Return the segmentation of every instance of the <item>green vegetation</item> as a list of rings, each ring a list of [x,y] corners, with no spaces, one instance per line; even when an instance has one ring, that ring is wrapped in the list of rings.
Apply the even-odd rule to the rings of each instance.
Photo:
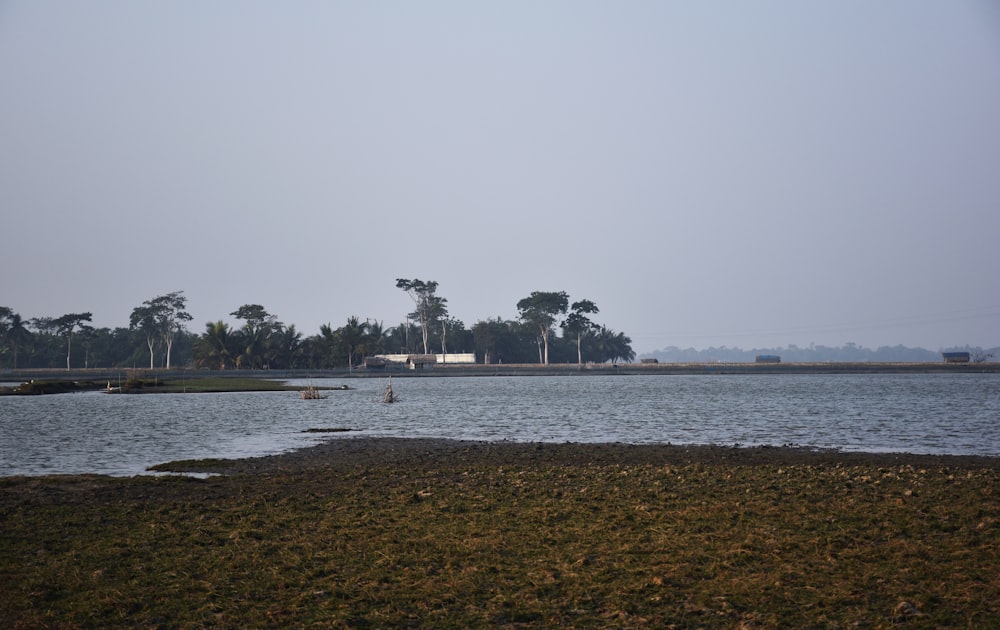
[[[564,445],[541,450],[497,451],[496,458],[461,449],[449,456],[416,448],[399,460],[392,449],[300,465],[282,457],[257,472],[197,479],[178,477],[118,479],[96,477],[12,478],[0,481],[0,616],[12,627],[304,627],[707,627],[716,628],[855,627],[997,627],[1000,623],[1000,472],[995,466],[928,465],[891,459],[774,458],[758,463],[736,453],[731,463],[688,456],[662,461],[599,458],[597,448]],[[216,459],[204,468],[227,468]]]
[[[532,301],[537,296],[555,296],[555,305],[544,299],[525,308],[518,302],[518,320],[484,320],[468,328],[463,322],[448,315],[448,300],[438,295],[436,281],[397,279],[395,284],[414,300],[415,311],[407,314],[405,324],[386,329],[380,321],[351,315],[343,326],[321,325],[318,333],[306,337],[293,325],[287,325],[259,304],[244,304],[228,315],[242,323],[238,327],[221,320],[206,322],[200,335],[187,331],[185,326],[191,319],[182,290],[148,299],[130,313],[129,326],[112,329],[90,327],[91,313],[69,314],[56,318],[38,317],[26,321],[10,307],[0,306],[0,367],[31,369],[109,367],[127,368],[148,364],[151,369],[174,366],[216,369],[324,369],[359,366],[366,356],[387,353],[476,353],[482,362],[510,364],[535,362],[548,363],[633,361],[631,338],[594,324],[584,315],[598,312],[596,305],[587,299],[573,304],[574,313],[562,325],[562,337],[555,336],[556,317],[566,312],[567,293],[532,293]],[[431,334],[440,342],[439,350],[431,345]]]
[[[145,337],[150,357],[150,369],[155,367],[155,350],[158,344],[165,349],[165,366],[168,370],[171,366],[171,354],[175,338],[183,331],[184,322],[191,321],[192,316],[185,311],[187,299],[183,296],[183,292],[177,291],[148,300],[134,309],[130,317],[130,329],[138,332]]]

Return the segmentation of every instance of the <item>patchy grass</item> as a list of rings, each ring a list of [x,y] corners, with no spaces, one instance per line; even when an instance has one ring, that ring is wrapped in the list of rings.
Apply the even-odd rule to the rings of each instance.
[[[399,461],[267,468],[260,472],[202,479],[167,477],[119,479],[86,476],[0,479],[0,617],[11,627],[203,626],[440,627],[908,627],[1000,627],[1000,468],[988,466],[925,466],[902,463],[733,463],[597,461],[583,446],[576,462],[515,459],[507,464],[476,457],[417,457],[402,467]]]

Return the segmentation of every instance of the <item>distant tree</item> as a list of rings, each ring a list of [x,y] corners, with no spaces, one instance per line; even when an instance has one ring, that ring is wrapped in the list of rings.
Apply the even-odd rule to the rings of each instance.
[[[434,295],[429,300],[429,321],[437,326],[440,331],[441,353],[447,355],[447,338],[449,326],[447,299]]]
[[[617,333],[602,325],[597,331],[594,337],[594,350],[600,363],[609,362],[614,364],[620,361],[630,363],[636,358],[631,346],[631,339],[622,333]]]
[[[302,336],[293,324],[287,327],[279,326],[271,335],[267,347],[267,358],[269,366],[285,369],[295,368],[302,351]]]
[[[6,355],[10,350],[8,342],[8,331],[9,321],[15,312],[9,307],[0,306],[0,356]]]
[[[171,368],[171,354],[176,336],[183,331],[184,322],[191,321],[192,317],[185,309],[187,300],[182,291],[178,291],[154,298],[152,304],[157,310],[157,323],[159,327],[161,338],[166,348],[166,369]]]
[[[981,363],[989,361],[993,356],[992,352],[985,351],[981,349],[976,349],[978,350],[973,350],[970,354],[972,363]]]
[[[595,303],[589,300],[581,300],[573,303],[570,307],[570,312],[564,321],[562,325],[565,334],[575,337],[576,341],[578,364],[582,366],[582,338],[597,326],[586,315],[600,312]]]
[[[368,333],[368,326],[367,322],[362,323],[359,317],[355,316],[348,317],[347,324],[338,330],[338,335],[342,344],[346,351],[347,355],[349,369],[354,367],[353,360],[359,349],[362,348]],[[361,356],[364,354],[362,349]]]
[[[326,367],[326,358],[327,356],[326,345],[321,335],[319,334],[307,337],[303,339],[298,352],[299,365],[304,368],[313,369],[320,369]]]
[[[186,311],[186,298],[181,291],[173,292],[145,301],[139,306],[133,309],[130,319],[130,328],[144,335],[149,352],[151,369],[155,367],[155,347],[158,342],[166,349],[166,368],[170,368],[173,347],[177,334],[184,331],[184,323],[193,319]]]
[[[386,332],[381,321],[372,320],[366,322],[366,333],[365,346],[368,355],[381,354],[385,352]]]
[[[503,353],[504,341],[510,336],[508,323],[504,322],[499,316],[494,319],[481,320],[474,325],[472,331],[475,351],[482,357],[484,364],[492,364],[503,360]]]
[[[54,323],[55,318],[44,316],[30,319],[28,325],[32,332],[32,340],[26,366],[35,367],[56,367],[63,361],[62,340]]]
[[[419,334],[419,327],[414,325],[408,318],[406,321],[385,331],[383,335],[384,339],[383,346],[386,351],[394,353],[409,354],[413,352],[415,347],[415,341]]]
[[[66,368],[68,371],[71,367],[71,359],[72,339],[75,331],[82,326],[84,322],[90,322],[92,319],[92,313],[86,312],[84,313],[75,313],[67,314],[55,319],[51,322],[57,331],[59,335],[66,339]]]
[[[442,350],[443,354],[461,352],[467,352],[473,349],[474,345],[472,332],[465,327],[464,322],[456,318],[450,317],[441,320],[440,325],[446,330],[444,335],[447,340],[447,344]]]
[[[259,329],[272,326],[277,321],[275,316],[271,315],[264,307],[258,304],[246,304],[229,314],[237,319],[244,321],[245,325],[254,329]]]
[[[397,278],[396,287],[405,291],[415,303],[417,319],[421,329],[424,353],[429,355],[429,339],[431,325],[443,304],[443,299],[436,296],[437,282]]]
[[[265,368],[265,363],[268,343],[273,332],[281,328],[283,324],[277,320],[275,316],[268,313],[264,307],[258,304],[245,304],[229,315],[245,322],[238,335],[241,349],[235,358],[237,367],[244,368]]]
[[[536,340],[539,350],[539,362],[547,365],[549,361],[549,337],[558,316],[564,314],[568,307],[568,296],[566,292],[535,292],[517,302],[517,307],[521,320],[536,330]]]
[[[96,341],[101,333],[99,330],[87,325],[81,325],[77,333],[80,345],[84,351],[84,368],[90,368],[90,361],[92,354],[92,350]]]
[[[339,347],[341,345],[339,336],[337,330],[333,329],[330,324],[325,324],[320,326],[320,344],[323,350],[321,359],[323,367],[331,367],[335,365]]]
[[[150,369],[154,369],[155,344],[161,337],[157,315],[157,308],[147,301],[140,306],[134,308],[130,317],[130,329],[143,335],[149,351]]]
[[[18,313],[7,307],[0,307],[0,337],[5,351],[9,349],[12,356],[12,368],[17,370],[19,349],[27,346],[31,342],[32,334],[28,329],[27,324]]]
[[[215,369],[224,370],[233,363],[234,353],[234,343],[228,323],[221,321],[206,323],[205,331],[196,341],[194,345],[194,359],[197,364]]]
[[[14,315],[13,310],[9,307],[0,306],[0,353],[7,351],[6,343],[7,341],[7,332],[10,318]]]

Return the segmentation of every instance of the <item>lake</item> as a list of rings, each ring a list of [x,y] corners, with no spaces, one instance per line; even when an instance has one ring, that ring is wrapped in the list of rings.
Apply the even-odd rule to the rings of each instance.
[[[336,379],[311,381],[317,386],[348,384],[353,390],[325,392],[325,400],[303,400],[294,392],[120,395],[90,393],[0,398],[0,476],[75,473],[134,475],[155,464],[180,459],[247,457],[279,453],[325,440],[357,436],[434,437],[489,441],[602,442],[745,445],[788,445],[858,451],[1000,456],[1000,376],[993,374],[870,374],[866,375],[527,376],[396,378],[392,385],[401,402],[389,405],[377,402],[381,379]],[[348,433],[305,433],[307,429],[343,429]]]

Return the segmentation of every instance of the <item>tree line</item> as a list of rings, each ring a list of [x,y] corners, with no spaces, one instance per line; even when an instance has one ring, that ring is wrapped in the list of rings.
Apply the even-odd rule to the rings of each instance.
[[[399,325],[387,327],[380,321],[352,316],[341,326],[322,325],[317,333],[306,336],[292,324],[286,324],[260,304],[245,304],[228,314],[240,323],[233,325],[221,320],[207,322],[199,334],[188,329],[187,299],[182,290],[151,298],[131,310],[128,327],[104,328],[93,326],[91,312],[70,313],[55,317],[22,318],[13,308],[0,306],[0,367],[11,369],[52,368],[162,368],[181,367],[219,369],[331,369],[363,365],[365,357],[380,354],[440,354],[475,353],[477,363],[604,363],[631,362],[636,358],[629,337],[592,320],[600,311],[593,301],[584,299],[571,302],[566,292],[534,292],[517,302],[517,319],[484,319],[469,327],[449,314],[447,299],[438,293],[438,282],[401,278],[395,284],[413,300],[414,308]]]

